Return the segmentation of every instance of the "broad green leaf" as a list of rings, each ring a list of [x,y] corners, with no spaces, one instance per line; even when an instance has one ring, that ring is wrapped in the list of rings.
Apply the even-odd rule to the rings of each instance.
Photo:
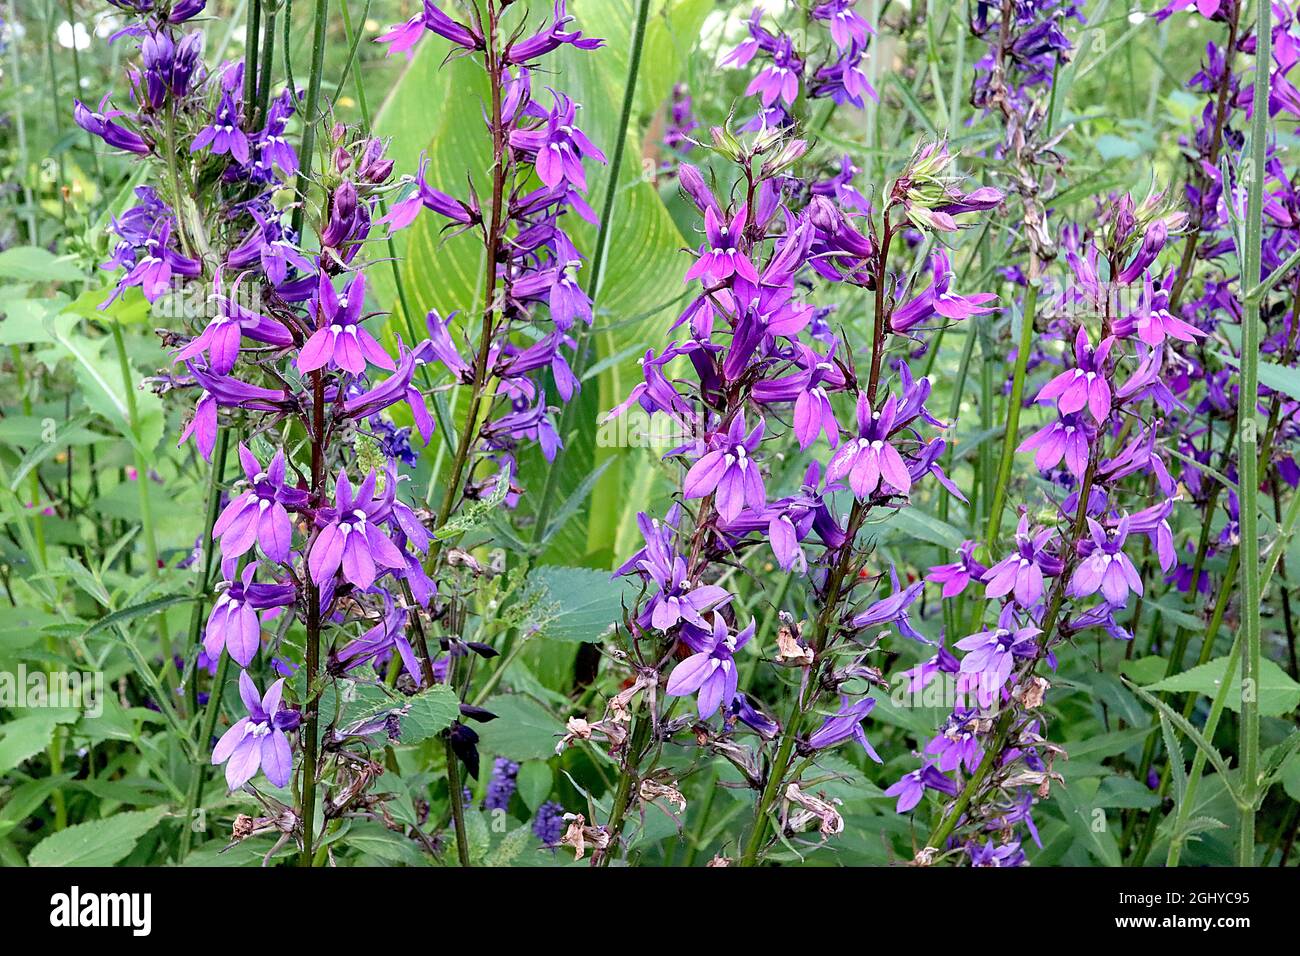
[[[46,249],[30,246],[9,248],[0,253],[0,278],[25,282],[75,282],[84,278],[84,272],[69,259],[57,257]]]
[[[1102,807],[1098,806],[1096,800],[1099,783],[1096,779],[1078,781],[1067,787],[1059,786],[1053,789],[1053,797],[1058,803],[1066,821],[1074,831],[1076,838],[1097,861],[1107,866],[1116,867],[1122,865],[1117,841],[1111,829],[1111,823]]]
[[[530,698],[520,695],[506,694],[490,698],[483,706],[498,718],[480,727],[480,750],[484,755],[503,756],[515,761],[542,760],[554,755],[556,746],[564,732],[563,725],[540,705]]]
[[[401,718],[402,743],[413,744],[427,740],[449,727],[459,714],[459,701],[454,691],[445,685],[436,685],[408,699],[408,710]]]
[[[55,729],[60,722],[56,713],[52,711],[41,711],[6,722],[0,728],[0,773],[10,770],[44,750],[52,741]]]
[[[75,825],[46,837],[31,852],[27,861],[31,866],[74,867],[112,866],[130,854],[136,843],[166,815],[167,809],[161,807],[145,811],[118,813],[105,819]]]
[[[1287,395],[1293,399],[1300,400],[1300,369],[1280,365],[1261,359],[1258,363],[1258,378],[1260,385]],[[1218,352],[1218,357],[1235,369],[1239,364],[1237,358],[1225,352]]]
[[[1292,753],[1282,765],[1280,773],[1280,780],[1283,790],[1294,800],[1300,803],[1300,753]]]
[[[529,574],[529,592],[537,601],[532,622],[540,635],[556,640],[590,642],[600,641],[612,631],[621,619],[623,601],[628,585],[620,579],[611,579],[609,572],[588,569],[554,566],[541,566]]]
[[[549,796],[553,783],[553,774],[549,764],[541,760],[531,760],[521,763],[516,779],[518,793],[525,805],[534,813]]]
[[[1261,660],[1260,686],[1258,694],[1260,715],[1265,716],[1282,716],[1292,713],[1300,703],[1300,686],[1272,660],[1265,658]],[[1212,698],[1216,695],[1222,682],[1228,658],[1221,657],[1147,686],[1147,690],[1185,693],[1193,692]],[[1240,694],[1234,689],[1227,694],[1226,706],[1235,712],[1240,712]]]
[[[533,839],[530,825],[526,823],[505,834],[499,844],[487,854],[484,862],[485,866],[496,867],[511,866]]]
[[[120,364],[117,358],[103,354],[110,343],[107,337],[91,338],[77,330],[75,320],[70,316],[60,316],[50,321],[47,326],[56,344],[52,350],[54,360],[70,358],[75,373],[82,387],[83,399],[90,408],[110,422],[124,438],[138,446],[145,455],[151,454],[161,440],[164,427],[164,417],[160,398],[152,392],[138,387],[141,377],[134,369],[130,370],[137,414],[136,423],[132,423]]]
[[[960,547],[966,536],[956,528],[936,517],[928,514],[917,508],[910,507],[899,509],[887,515],[880,522],[870,522],[870,526],[887,528],[897,532],[907,539],[918,539],[949,548],[956,549]]]

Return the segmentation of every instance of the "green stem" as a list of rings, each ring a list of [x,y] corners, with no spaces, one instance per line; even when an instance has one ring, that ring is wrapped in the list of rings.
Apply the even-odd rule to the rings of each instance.
[[[141,432],[135,382],[126,351],[121,323],[111,322],[111,328],[124,389],[136,471],[136,479],[141,517],[143,543],[150,577],[156,579],[160,577],[159,557],[152,511],[148,462],[140,444]],[[159,634],[165,654],[165,673],[174,673],[173,649],[164,611],[158,613]]]
[[[181,822],[180,842],[177,863],[183,862],[189,854],[192,842],[194,816],[199,807],[210,761],[206,759],[209,743],[214,733],[220,711],[223,694],[230,666],[230,657],[228,653],[221,656],[201,724],[199,740],[199,752],[186,797],[186,813]]]
[[[1242,795],[1239,820],[1238,865],[1253,866],[1255,862],[1255,821],[1259,790],[1259,721],[1258,694],[1261,660],[1260,583],[1259,564],[1257,424],[1258,369],[1260,341],[1260,303],[1246,294],[1261,279],[1264,186],[1269,113],[1268,98],[1271,61],[1271,8],[1269,0],[1256,0],[1256,72],[1250,146],[1249,183],[1241,292],[1243,299],[1242,332],[1238,409],[1240,524],[1240,550],[1242,554],[1242,615],[1240,639],[1244,642],[1243,653],[1239,747]]]
[[[245,30],[244,110],[245,124],[250,130],[255,124],[259,75],[258,71],[262,0],[251,0],[251,6],[246,15]]]
[[[471,867],[472,863],[468,853],[468,841],[465,824],[462,788],[460,780],[458,759],[449,737],[444,744],[449,794],[458,861],[461,867]]]
[[[587,282],[587,293],[594,311],[606,254],[628,131],[635,102],[635,96],[650,4],[649,0],[639,0],[632,36],[623,99],[597,235]],[[537,546],[543,541],[559,482],[560,470],[557,463],[551,463],[536,514],[533,542]],[[576,330],[576,343],[573,374],[580,381],[586,369],[589,330],[580,325]],[[562,439],[568,432],[578,403],[570,402],[565,404],[560,416],[559,433]]]
[[[1018,445],[1019,422],[1025,386],[1028,358],[1032,347],[1038,290],[1037,282],[1032,277],[1025,294],[1022,325],[1007,412],[1007,421],[1002,451],[988,517],[986,544],[991,556],[998,543],[1001,518],[1005,503],[1015,452]],[[1035,271],[1031,263],[1031,275]]]
[[[320,589],[307,575],[306,644],[304,665],[306,689],[304,705],[302,802],[300,816],[302,823],[302,852],[299,865],[306,867],[313,866],[313,850],[317,765],[319,742],[319,702],[316,681],[319,665],[321,625]],[[324,377],[318,369],[310,373],[313,408],[311,420],[311,490],[313,505],[324,500],[325,486],[325,410]]]
[[[650,735],[652,719],[646,714],[644,704],[633,720],[628,747],[616,790],[608,825],[609,843],[605,849],[593,855],[592,867],[606,867],[617,850],[628,810],[632,803],[633,794],[639,783],[638,768]]]
[[[306,103],[301,117],[303,125],[301,145],[299,152],[300,167],[296,182],[297,204],[292,219],[292,232],[300,234],[305,213],[305,200],[309,174],[313,164],[318,105],[325,50],[329,0],[316,0],[314,13],[313,50]],[[286,58],[290,54],[286,45]]]
[[[19,178],[23,192],[29,245],[39,245],[39,235],[36,217],[36,206],[29,178],[29,156],[26,136],[25,113],[23,106],[24,97],[18,96],[13,98],[13,112],[18,150]],[[13,90],[22,90],[18,36],[15,29],[9,44]],[[14,0],[9,0],[8,19],[12,29],[17,27],[19,20]]]
[[[213,560],[216,546],[212,539],[212,529],[220,511],[221,493],[229,444],[229,429],[221,429],[218,435],[211,467],[205,512],[206,516],[203,535],[200,539],[202,552],[201,568],[194,584],[195,599],[192,609],[186,655],[191,654],[199,641],[203,623],[203,599],[209,592]],[[197,673],[191,679],[188,692],[191,713],[197,713]]]

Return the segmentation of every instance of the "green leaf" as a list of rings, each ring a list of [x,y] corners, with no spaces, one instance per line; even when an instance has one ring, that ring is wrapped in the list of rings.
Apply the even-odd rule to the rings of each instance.
[[[428,862],[424,854],[411,841],[379,824],[367,822],[356,824],[350,828],[341,843],[348,848],[391,864],[424,865]]]
[[[0,773],[6,772],[45,750],[52,740],[56,726],[60,723],[55,713],[47,711],[9,721],[0,726]]]
[[[119,813],[105,819],[75,825],[46,837],[29,853],[28,862],[31,866],[72,867],[112,866],[130,854],[136,843],[166,815],[167,809],[160,807],[145,811]]]
[[[1147,655],[1136,659],[1123,661],[1118,668],[1119,672],[1129,677],[1139,684],[1144,686],[1155,682],[1163,678],[1168,668],[1168,662],[1166,658],[1156,655]]]
[[[63,358],[71,359],[87,406],[110,422],[120,434],[147,455],[151,454],[162,438],[164,423],[161,399],[151,391],[138,388],[133,384],[137,413],[137,428],[132,424],[120,365],[116,358],[105,357],[102,353],[108,342],[104,337],[93,339],[74,331],[77,321],[71,316],[59,316],[46,324],[56,344],[53,350],[55,360]],[[133,368],[130,373],[136,383],[140,379]]]
[[[445,685],[436,685],[408,699],[406,713],[400,718],[402,744],[414,744],[432,738],[450,726],[459,714],[459,700],[455,692]]]
[[[530,760],[521,764],[516,778],[517,790],[521,799],[530,811],[535,812],[549,797],[553,784],[553,773],[548,763],[541,760]]]
[[[1174,734],[1172,726],[1166,716],[1162,713],[1160,717],[1161,730],[1169,764],[1172,770],[1175,784],[1175,809],[1180,808],[1185,798],[1188,782],[1182,749]]]
[[[621,619],[622,603],[629,585],[620,579],[611,579],[609,572],[549,565],[537,568],[529,574],[527,596],[537,600],[532,622],[543,637],[562,641],[598,642],[610,634]]]
[[[882,521],[869,523],[882,525],[901,534],[906,539],[918,539],[955,550],[960,547],[966,536],[953,526],[916,508],[902,508],[885,517]]]
[[[57,257],[46,249],[30,246],[9,248],[0,253],[0,278],[24,282],[74,282],[84,279],[84,272],[69,259]]]
[[[506,834],[501,841],[485,858],[484,865],[491,867],[499,867],[510,866],[529,844],[533,839],[530,825],[526,823]]]
[[[506,757],[517,762],[545,759],[554,755],[556,746],[564,732],[563,725],[536,701],[522,695],[506,694],[490,698],[483,706],[498,718],[484,725],[480,730],[480,750],[485,754]]]
[[[1281,392],[1296,400],[1300,400],[1300,369],[1280,365],[1260,359],[1258,363],[1258,376],[1259,384],[1267,387],[1271,390]],[[1225,352],[1217,352],[1219,358],[1235,369],[1240,365],[1237,358]]]
[[[1095,778],[1081,781],[1070,786],[1054,788],[1053,795],[1077,839],[1097,861],[1107,866],[1117,867],[1122,864],[1117,842],[1102,808],[1095,803],[1099,782]]]
[[[1183,716],[1143,688],[1125,679],[1124,683],[1129,687],[1161,716],[1167,719],[1185,735],[1191,739],[1215,768],[1222,779],[1225,789],[1231,794],[1234,801],[1239,800],[1236,791],[1230,781],[1229,770],[1225,761],[1216,748]]]
[[[117,610],[97,620],[82,633],[83,638],[106,629],[111,628],[136,618],[149,615],[179,603],[185,603],[195,600],[194,595],[173,594]]]
[[[1259,712],[1263,716],[1282,716],[1292,713],[1300,703],[1300,686],[1273,661],[1263,657],[1261,661],[1260,686],[1258,690]],[[1212,698],[1216,695],[1223,680],[1228,657],[1221,657],[1146,686],[1148,690],[1184,693],[1194,692]],[[1229,691],[1226,702],[1227,708],[1240,713],[1240,694]]]
[[[1279,777],[1283,790],[1295,801],[1300,802],[1300,753],[1292,753],[1281,767]]]

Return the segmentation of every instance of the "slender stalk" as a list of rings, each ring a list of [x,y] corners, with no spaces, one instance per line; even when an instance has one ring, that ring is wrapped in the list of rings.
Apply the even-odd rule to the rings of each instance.
[[[36,217],[36,205],[30,184],[28,167],[29,159],[23,103],[25,98],[20,95],[15,98],[13,113],[17,140],[19,177],[23,194],[27,225],[28,241],[31,245],[39,245],[39,234]],[[21,92],[23,88],[21,77],[18,35],[15,29],[9,45],[12,79],[12,88]],[[14,28],[20,23],[14,0],[8,0],[8,21]]]
[[[812,640],[813,660],[808,669],[806,686],[812,689],[805,702],[803,686],[795,696],[763,788],[755,805],[753,820],[739,863],[743,867],[752,867],[759,862],[767,837],[770,813],[779,795],[794,754],[795,745],[804,714],[815,706],[819,686],[816,675],[823,663],[823,657],[845,588],[845,582],[852,563],[856,537],[870,509],[868,501],[855,500],[848,519],[845,543],[836,557],[828,575],[821,613],[817,616]],[[873,307],[873,332],[870,372],[865,391],[868,402],[874,407],[878,390],[887,331],[886,293],[889,255],[894,234],[889,212],[885,210],[876,276],[876,292]]]
[[[1025,294],[1022,324],[1012,382],[1012,388],[1007,407],[1007,420],[1001,456],[989,512],[985,544],[991,556],[997,545],[1001,521],[1015,453],[1018,443],[1019,422],[1023,399],[1028,359],[1032,347],[1038,291],[1037,281],[1031,278]],[[1031,277],[1036,271],[1032,262],[1030,271]]]
[[[319,703],[315,685],[319,666],[321,623],[320,592],[310,575],[306,575],[307,589],[305,670],[306,692],[303,743],[303,771],[301,819],[303,849],[299,865],[312,867],[318,747]],[[324,498],[325,482],[325,425],[324,421],[325,387],[323,374],[318,370],[310,373],[313,402],[311,445],[311,489],[314,502],[318,503]]]
[[[186,798],[186,813],[182,820],[177,862],[183,862],[190,852],[192,841],[194,816],[200,804],[210,762],[200,758],[195,763]],[[219,716],[224,689],[228,676],[231,658],[228,653],[221,656],[201,724],[199,739],[200,753],[205,755]]]
[[[1246,294],[1261,277],[1264,186],[1269,115],[1268,100],[1271,59],[1271,8],[1269,0],[1257,0],[1256,69],[1249,163],[1249,185],[1241,293],[1243,297],[1242,335],[1238,407],[1240,527],[1240,550],[1242,554],[1242,616],[1240,637],[1243,642],[1239,754],[1242,792],[1238,834],[1238,865],[1255,865],[1255,821],[1259,792],[1259,722],[1258,695],[1261,659],[1261,644],[1258,506],[1259,478],[1257,447],[1258,368],[1260,341],[1260,301]]]
[[[940,851],[994,768],[998,756],[1003,752],[1012,732],[1016,710],[1011,705],[1002,710],[995,727],[993,741],[986,749],[980,763],[954,802],[932,830],[925,844],[927,848]],[[1077,544],[1082,539],[1086,525],[1088,499],[1096,479],[1101,451],[1094,445],[1090,452],[1089,463],[1078,491],[1078,506],[1069,538],[1062,552],[1068,556],[1077,555]],[[1064,603],[1066,583],[1073,571],[1068,561],[1054,583],[1041,624],[1040,653],[1030,664],[1027,676],[1031,675],[1044,650],[1048,647]]]
[[[592,300],[593,315],[606,255],[628,131],[633,110],[650,4],[649,0],[639,0],[632,36],[623,99],[597,235],[587,282],[587,295]],[[547,472],[547,477],[536,513],[533,541],[534,545],[540,544],[545,533],[559,483],[560,469],[554,461]],[[589,330],[580,324],[576,331],[576,344],[573,373],[580,381],[586,369],[589,344]],[[576,403],[566,403],[560,415],[558,432],[562,439],[568,433]]]
[[[608,824],[609,843],[605,849],[593,855],[591,865],[595,867],[606,867],[618,846],[634,793],[639,784],[638,768],[650,735],[651,721],[644,711],[644,705],[634,718],[625,759],[619,778]]]
[[[269,108],[270,91],[273,71],[276,39],[276,24],[279,11],[278,1],[271,0],[265,14],[265,27],[262,34],[261,49],[261,57],[258,71],[256,111],[253,126],[258,126],[264,121]]]
[[[150,575],[156,577],[158,573],[158,552],[148,485],[148,463],[139,445],[139,417],[135,391],[136,386],[127,355],[120,323],[112,322],[110,326],[118,359],[128,413],[128,423],[134,438],[133,447],[141,512],[143,542]]]
[[[444,739],[444,748],[448,785],[448,795],[455,837],[458,862],[463,867],[469,867],[473,864],[469,856],[464,814],[464,802],[459,767],[459,759],[455,752],[449,733]],[[447,678],[448,686],[455,687],[458,667],[456,659],[452,657]]]
[[[1229,4],[1229,34],[1224,53],[1224,69],[1216,95],[1215,120],[1207,155],[1209,168],[1217,168],[1229,106],[1229,94],[1232,84],[1232,64],[1237,52],[1241,6],[1245,1]],[[1175,315],[1193,268],[1197,246],[1203,226],[1203,216],[1198,202],[1193,227],[1187,233],[1181,259],[1169,299],[1168,309]],[[1208,178],[1199,163],[1194,168],[1194,180],[1199,190],[1203,190]]]
[[[313,165],[319,96],[325,51],[329,0],[316,0],[314,16],[312,61],[306,103],[301,117],[303,125],[301,147],[299,151],[300,167],[296,182],[297,204],[292,219],[292,230],[295,235],[300,233],[305,212],[305,200],[308,183],[307,177]],[[289,17],[286,13],[286,30],[289,24]],[[284,55],[289,56],[287,43]]]
[[[478,430],[478,421],[485,394],[489,373],[488,362],[498,310],[498,263],[507,223],[505,204],[506,167],[508,160],[503,121],[502,67],[498,45],[499,12],[495,0],[486,0],[487,17],[485,58],[491,89],[491,109],[490,118],[493,140],[493,171],[492,208],[486,236],[484,303],[478,350],[474,361],[471,388],[471,400],[464,428],[460,434],[443,500],[438,512],[436,527],[441,528],[447,521],[459,500],[461,484]],[[435,539],[430,548],[429,565],[435,568],[443,543],[442,539]]]
[[[244,110],[245,121],[248,128],[253,128],[256,112],[259,75],[258,71],[260,34],[262,14],[262,0],[251,0],[251,5],[247,12],[245,26]]]
[[[203,622],[203,601],[209,591],[214,554],[216,547],[212,539],[212,530],[220,510],[221,491],[229,445],[229,429],[221,429],[218,434],[211,467],[205,512],[206,516],[204,530],[201,538],[202,556],[201,567],[196,577],[194,588],[194,601],[192,609],[186,653],[192,653],[199,641]],[[197,674],[190,681],[188,693],[191,713],[196,713],[198,708],[197,691]]]

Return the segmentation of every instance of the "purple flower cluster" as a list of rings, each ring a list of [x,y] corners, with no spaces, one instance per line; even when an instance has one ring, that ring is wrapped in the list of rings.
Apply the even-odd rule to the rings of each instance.
[[[721,724],[695,728],[717,752],[746,767],[730,737],[742,724],[755,732],[760,746],[773,739],[809,754],[855,740],[870,759],[880,761],[862,726],[877,701],[867,693],[879,674],[863,664],[883,626],[919,640],[908,615],[924,584],[901,585],[894,577],[891,595],[871,599],[857,535],[872,509],[905,508],[916,488],[929,476],[955,492],[938,463],[946,442],[928,431],[945,427],[926,408],[931,382],[914,378],[904,360],[886,366],[883,353],[891,331],[905,341],[933,325],[962,320],[983,310],[991,295],[959,291],[945,252],[924,259],[914,276],[892,271],[888,252],[911,222],[939,230],[957,230],[966,214],[989,208],[1002,198],[995,189],[967,190],[951,172],[953,158],[942,143],[921,146],[888,193],[888,205],[878,217],[840,210],[827,191],[812,190],[791,171],[807,150],[802,139],[763,132],[748,145],[726,129],[712,134],[718,152],[740,173],[730,201],[713,190],[697,167],[682,162],[678,182],[703,219],[703,240],[685,276],[693,295],[673,327],[680,337],[642,361],[643,379],[612,416],[637,405],[651,416],[665,416],[689,439],[664,457],[682,463],[680,501],[663,518],[639,517],[644,547],[617,572],[641,579],[646,593],[629,625],[632,653],[640,668],[665,667],[667,696],[693,696],[702,723],[722,712]],[[783,728],[740,688],[741,661],[756,637],[756,620],[741,621],[736,591],[715,582],[733,557],[764,545],[781,568],[803,576],[811,606],[823,609],[809,635],[783,632],[778,659],[802,670],[801,707]],[[878,295],[877,334],[861,369],[857,354],[820,329],[808,289],[837,286],[900,289],[889,305]],[[799,454],[797,488],[781,493],[791,466],[780,458]],[[818,710],[826,687],[838,688],[839,704],[830,711]],[[772,790],[790,768],[779,763],[771,768],[765,793]],[[753,50],[786,46],[756,31]],[[836,29],[851,40],[856,21],[849,18]],[[776,83],[774,67],[763,82]]]
[[[461,199],[428,184],[426,163],[410,178],[387,219],[395,226],[411,223],[422,207],[447,220],[448,228],[477,230],[495,265],[490,279],[499,294],[489,297],[477,343],[450,319],[431,312],[428,321],[432,354],[463,384],[485,393],[494,382],[497,399],[477,435],[474,453],[494,463],[497,474],[476,479],[470,493],[485,497],[500,489],[508,506],[518,497],[516,450],[520,442],[537,442],[549,462],[564,444],[555,427],[556,407],[548,402],[547,381],[552,380],[560,401],[569,402],[581,387],[569,363],[577,344],[570,333],[577,322],[592,325],[592,302],[578,280],[583,260],[563,225],[567,212],[595,225],[596,217],[584,198],[588,190],[586,166],[607,160],[577,125],[580,106],[564,93],[547,87],[544,97],[535,97],[534,80],[541,58],[562,47],[591,51],[604,44],[574,29],[564,0],[556,0],[550,21],[534,34],[499,39],[495,21],[464,23],[426,2],[423,13],[379,38],[393,51],[409,51],[426,30],[443,37],[462,55],[482,55],[498,97],[486,123],[496,148],[491,206],[485,211],[473,189]]]

